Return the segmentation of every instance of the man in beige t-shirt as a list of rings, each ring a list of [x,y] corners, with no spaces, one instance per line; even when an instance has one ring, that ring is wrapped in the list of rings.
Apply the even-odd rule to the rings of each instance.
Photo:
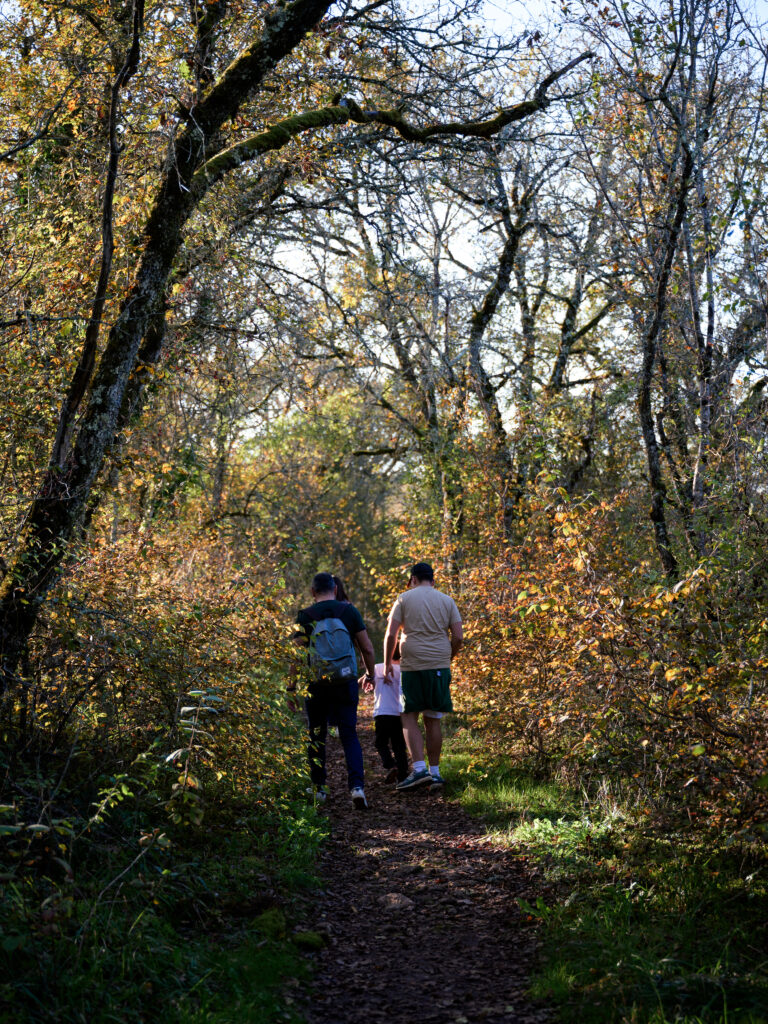
[[[426,785],[443,785],[439,764],[442,743],[441,716],[453,710],[450,694],[451,661],[462,645],[463,637],[461,618],[453,598],[435,589],[433,568],[427,563],[419,562],[411,569],[408,590],[398,596],[390,613],[384,645],[385,677],[390,681],[392,673],[392,657],[400,631],[401,676],[405,707],[401,717],[413,767],[411,774],[396,786],[399,791]],[[424,742],[418,720],[419,714],[423,715],[429,770],[424,759]]]

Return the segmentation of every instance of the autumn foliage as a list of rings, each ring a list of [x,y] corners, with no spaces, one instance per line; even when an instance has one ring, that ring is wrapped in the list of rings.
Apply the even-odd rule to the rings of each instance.
[[[287,639],[316,570],[340,573],[379,650],[385,616],[413,561],[428,559],[462,611],[468,641],[455,666],[458,717],[492,760],[523,762],[580,790],[584,799],[725,840],[764,843],[768,826],[768,622],[766,396],[768,235],[766,41],[736,0],[690,0],[673,19],[667,5],[619,0],[562,3],[556,30],[490,30],[479,3],[206,2],[120,5],[21,0],[3,6],[0,38],[0,385],[0,830],[7,869],[0,948],[42,950],[54,939],[83,962],[107,893],[117,902],[147,863],[156,876],[136,917],[153,914],[156,880],[171,907],[183,887],[166,862],[223,835],[238,851],[308,820],[302,725],[282,693],[293,653]],[[51,956],[51,992],[70,974]]]
[[[470,622],[470,652],[462,660],[461,704],[499,752],[532,758],[614,804],[632,803],[650,814],[755,837],[764,831],[768,793],[768,692],[766,685],[768,646],[764,577],[760,571],[736,571],[732,558],[746,555],[742,545],[722,549],[674,584],[666,582],[646,558],[627,566],[623,542],[632,517],[628,494],[610,501],[572,500],[562,491],[540,491],[530,502],[527,534],[518,546],[507,548],[485,564],[470,568],[462,577],[463,598]]]
[[[53,596],[30,654],[30,676],[22,698],[4,704],[5,732],[25,762],[35,749],[67,791],[79,791],[80,813],[88,816],[96,805],[102,811],[136,788],[160,804],[144,824],[172,835],[173,826],[203,823],[205,808],[222,804],[268,810],[283,806],[292,792],[285,779],[295,769],[299,733],[283,699],[279,669],[285,653],[276,639],[275,623],[285,612],[281,580],[262,565],[237,558],[213,537],[200,536],[192,547],[185,534],[190,525],[163,522],[113,542],[97,542]],[[23,823],[41,811],[36,801],[17,801],[13,820]],[[55,799],[39,820],[45,825],[56,812]],[[90,782],[81,776],[80,767],[102,774]]]

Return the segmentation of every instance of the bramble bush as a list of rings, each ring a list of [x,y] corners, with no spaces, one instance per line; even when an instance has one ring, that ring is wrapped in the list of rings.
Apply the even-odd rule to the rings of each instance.
[[[515,751],[552,769],[555,765],[590,791],[619,802],[630,801],[651,812],[671,814],[747,837],[768,834],[768,605],[764,554],[748,533],[728,539],[671,585],[646,560],[628,563],[622,539],[631,533],[632,509],[626,494],[609,501],[572,501],[564,491],[539,491],[530,501],[525,539],[461,573],[462,601],[470,644],[460,663],[459,703],[499,753]]]
[[[14,739],[16,751],[34,746],[41,756],[61,757],[69,771],[86,756],[91,770],[98,761],[127,770],[138,758],[155,763],[159,778],[174,776],[168,800],[177,806],[198,803],[206,785],[265,804],[276,798],[295,753],[296,730],[283,700],[280,679],[285,653],[275,642],[275,619],[283,615],[283,591],[279,577],[261,566],[245,567],[212,537],[190,549],[181,532],[168,528],[148,535],[127,536],[116,545],[97,545],[68,578],[50,603],[30,654],[30,672],[20,698],[4,708],[6,739]]]
[[[207,977],[206,928],[232,911],[236,926],[244,907],[276,899],[268,865],[284,834],[298,854],[317,845],[300,798],[303,760],[302,730],[283,697],[285,652],[276,641],[275,621],[284,616],[284,589],[278,573],[266,564],[251,564],[209,535],[189,543],[188,524],[165,523],[111,543],[97,539],[52,596],[31,644],[21,691],[2,705],[2,792],[0,799],[3,886],[0,931],[0,1001],[16,1006],[21,1019],[78,1019],[76,1010],[95,984],[121,1019],[139,1019],[148,1000],[163,983],[152,962],[185,961],[172,999],[186,998],[187,980]],[[202,982],[193,1000],[206,998],[211,982]]]

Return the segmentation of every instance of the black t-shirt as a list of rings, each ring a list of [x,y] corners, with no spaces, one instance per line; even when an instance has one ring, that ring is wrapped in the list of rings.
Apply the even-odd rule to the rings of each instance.
[[[353,605],[349,603],[332,599],[317,602],[308,608],[299,611],[296,621],[310,637],[313,622],[328,618],[338,618],[343,622],[353,640],[358,632],[366,629],[361,615]]]

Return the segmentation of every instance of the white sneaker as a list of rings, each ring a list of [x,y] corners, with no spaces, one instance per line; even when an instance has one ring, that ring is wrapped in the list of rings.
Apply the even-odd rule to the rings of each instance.
[[[367,809],[368,805],[363,788],[361,787],[356,787],[349,792],[354,806],[358,809]]]

